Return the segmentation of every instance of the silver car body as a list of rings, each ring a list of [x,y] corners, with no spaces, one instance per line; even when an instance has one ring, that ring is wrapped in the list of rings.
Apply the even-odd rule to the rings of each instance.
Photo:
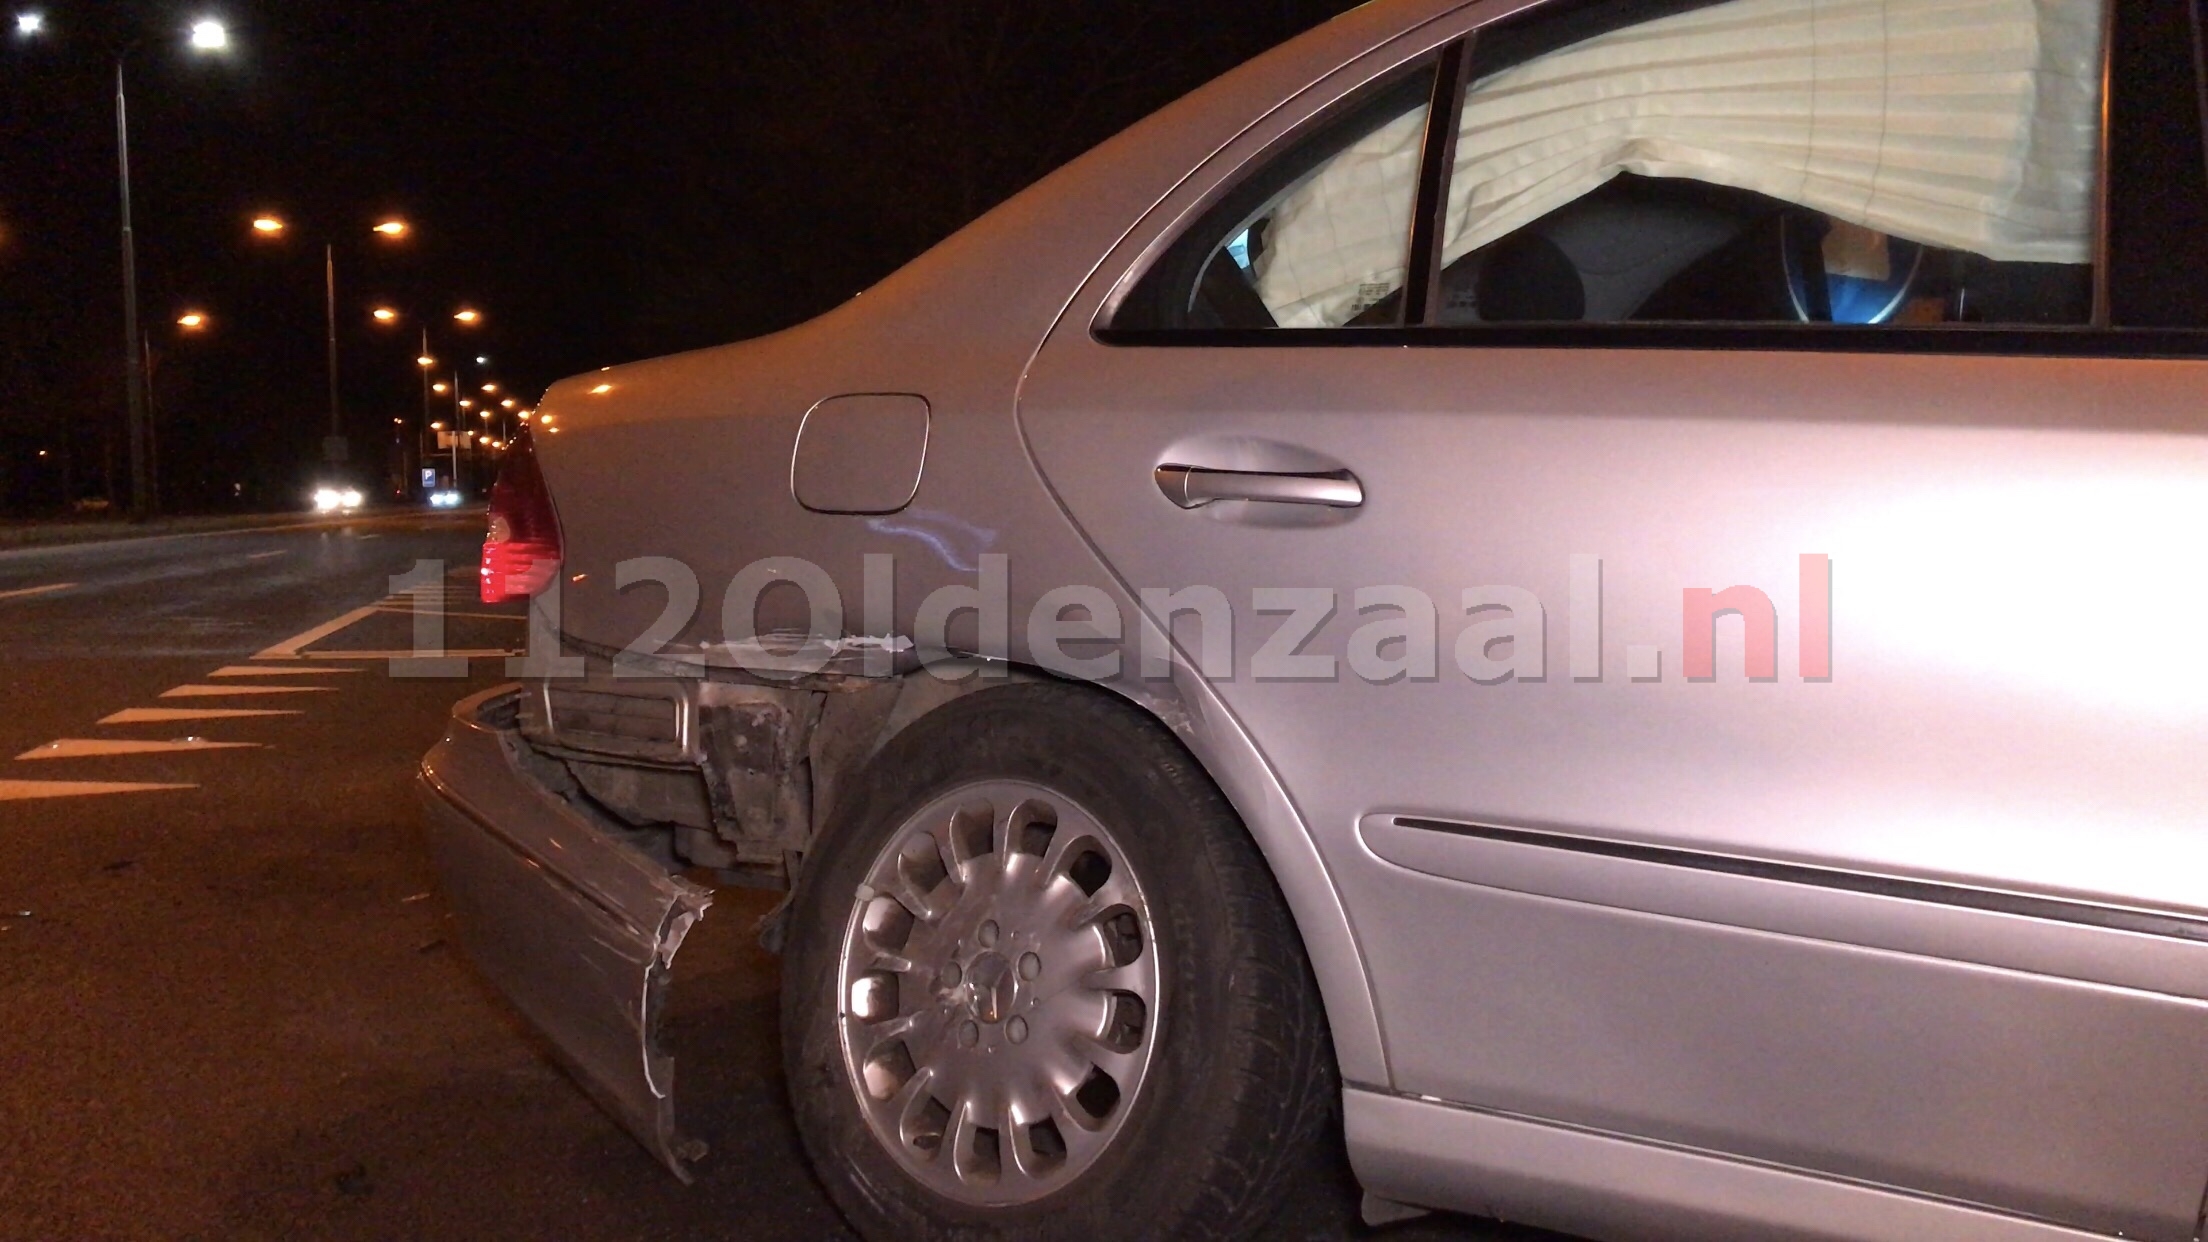
[[[959,617],[947,646],[1047,668],[1018,623],[1052,588],[1093,587],[1128,617],[1119,674],[1098,680],[1170,726],[1228,796],[1270,862],[1302,932],[1333,1028],[1353,1163],[1374,1195],[1606,1236],[1868,1238],[2198,1237],[2208,1166],[2208,667],[2197,631],[2208,597],[2208,360],[1682,348],[1179,346],[1112,342],[1095,331],[1133,276],[1235,179],[1360,88],[1524,4],[1386,0],[1354,11],[1208,86],[1050,177],[835,312],[777,336],[569,379],[540,403],[559,431],[537,444],[567,537],[556,624],[573,648],[603,656],[639,640],[676,660],[725,654],[719,591],[762,558],[799,557],[825,570],[846,602],[846,632],[902,647],[931,591],[975,583],[984,555],[1008,557],[1010,629],[1003,652]],[[1408,586],[1439,602],[1442,659],[1471,621],[1454,607],[1467,588],[1530,591],[1546,608],[1543,672],[1504,683],[1253,675],[1260,648],[1304,617],[1250,606],[1263,589],[1331,590],[1336,605],[1301,650],[1350,651],[1363,589]],[[1182,509],[1161,495],[1154,471],[1168,464],[1355,476],[1361,507],[1295,521],[1253,502]],[[1681,590],[1755,584],[1779,604],[1778,677],[1747,679],[1738,640],[1720,639],[1714,680],[1681,677]],[[1235,607],[1234,674],[1203,676],[1188,621],[1143,612],[1145,590],[1216,586]],[[1833,669],[1806,680],[1794,625],[1803,554],[1830,556]],[[694,570],[706,604],[689,616],[621,565],[664,557]],[[861,619],[869,554],[895,556],[894,605]],[[796,593],[767,593],[762,629],[806,629]],[[1144,637],[1178,636],[1165,676],[1141,676]],[[674,1142],[664,1111],[626,1109],[665,1156]],[[688,922],[701,900],[669,885],[649,899]],[[461,759],[450,741],[428,765],[449,788]]]

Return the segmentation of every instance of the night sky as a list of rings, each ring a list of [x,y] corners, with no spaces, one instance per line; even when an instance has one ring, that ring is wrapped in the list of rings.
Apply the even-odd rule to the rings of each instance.
[[[426,318],[440,359],[489,355],[491,375],[528,399],[562,376],[609,363],[739,339],[796,323],[851,296],[1023,185],[1204,80],[1339,11],[1351,0],[1053,0],[538,5],[464,0],[366,2],[45,0],[43,37],[16,39],[10,6],[0,41],[0,512],[24,515],[61,506],[64,460],[75,495],[100,494],[104,453],[124,488],[120,270],[112,73],[115,53],[129,42],[132,160],[142,315],[153,345],[165,509],[287,505],[311,475],[327,419],[320,242],[337,242],[343,396],[355,446],[388,442],[394,416],[420,420],[419,329]],[[187,50],[183,31],[202,15],[226,21],[232,49],[212,57]],[[256,240],[249,221],[266,211],[292,223],[284,241]],[[414,235],[393,246],[368,232],[386,214],[405,217]],[[213,330],[181,338],[173,321],[187,308],[207,311]],[[409,314],[395,330],[373,329],[367,312],[384,302]],[[485,326],[463,336],[449,317],[461,303],[482,309]],[[380,449],[355,450],[363,475],[381,481]]]

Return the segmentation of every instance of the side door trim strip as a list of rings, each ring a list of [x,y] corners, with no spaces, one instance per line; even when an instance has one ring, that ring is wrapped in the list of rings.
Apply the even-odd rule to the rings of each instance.
[[[1450,835],[1920,902],[2208,944],[2208,918],[2181,914],[1803,864],[1581,836],[1567,833],[1417,817],[1393,816],[1397,826]]]

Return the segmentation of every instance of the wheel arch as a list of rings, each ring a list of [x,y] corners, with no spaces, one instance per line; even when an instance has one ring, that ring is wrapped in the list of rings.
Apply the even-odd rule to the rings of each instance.
[[[692,834],[750,846],[748,872],[730,877],[752,885],[792,884],[814,842],[828,827],[844,791],[889,741],[935,710],[973,693],[1023,681],[1061,683],[1126,703],[1167,731],[1224,798],[1253,840],[1287,905],[1324,1004],[1340,1076],[1346,1085],[1385,1086],[1391,1083],[1372,986],[1349,912],[1325,864],[1310,825],[1263,753],[1211,685],[1175,645],[1152,646],[1170,652],[1167,677],[1077,681],[1021,660],[937,659],[881,677],[843,675],[778,681],[742,676],[704,680],[696,667],[636,660],[568,634],[563,639],[589,659],[588,688],[613,692],[652,684],[621,680],[622,674],[665,677],[709,736],[700,704],[733,692],[752,705],[775,704],[773,734],[784,740],[756,748],[703,738],[690,760],[713,793],[715,829],[693,829]],[[777,756],[730,781],[724,768],[763,751]],[[739,809],[722,815],[729,786],[737,786]],[[777,920],[762,928],[770,948],[780,944]],[[657,817],[647,812],[621,813],[632,825]],[[1154,622],[1136,611],[1146,631]]]
[[[1018,662],[958,662],[954,681],[926,669],[914,669],[865,692],[884,696],[871,707],[878,724],[868,731],[864,717],[854,714],[841,721],[824,714],[812,748],[815,834],[825,830],[840,792],[862,766],[894,738],[926,715],[967,695],[1022,681],[1066,684],[1131,705],[1169,732],[1227,801],[1259,849],[1290,910],[1325,1007],[1340,1072],[1345,1084],[1384,1085],[1390,1081],[1374,997],[1351,919],[1318,850],[1314,834],[1265,757],[1206,680],[1175,652],[1169,681],[1078,681]]]

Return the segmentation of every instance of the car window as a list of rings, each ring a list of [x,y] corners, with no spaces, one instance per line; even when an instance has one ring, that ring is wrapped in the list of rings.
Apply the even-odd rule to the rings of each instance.
[[[1432,319],[1441,324],[1556,322],[1828,322],[1848,324],[2083,324],[2092,320],[2103,18],[2101,0],[1735,0],[1699,5],[1610,2],[1533,11],[1478,36],[1466,82],[1439,243],[1440,271]]]
[[[1337,328],[1398,323],[1433,72],[1431,64],[1385,82],[1330,123],[1247,178],[1216,205],[1147,272],[1114,316],[1115,328]]]

